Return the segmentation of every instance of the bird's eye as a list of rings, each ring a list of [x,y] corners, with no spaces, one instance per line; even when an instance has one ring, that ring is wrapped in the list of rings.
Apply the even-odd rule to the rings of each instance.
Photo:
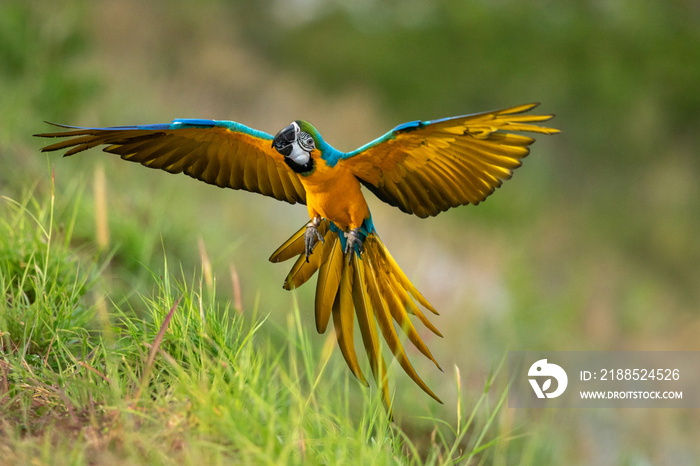
[[[301,132],[298,139],[301,148],[308,152],[310,152],[315,148],[315,144],[313,139],[309,134],[305,132]]]

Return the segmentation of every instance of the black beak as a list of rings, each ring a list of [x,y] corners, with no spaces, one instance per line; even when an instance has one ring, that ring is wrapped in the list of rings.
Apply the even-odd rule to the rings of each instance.
[[[279,131],[272,141],[272,146],[281,154],[285,156],[289,156],[291,154],[293,146],[292,146],[296,138],[296,129],[294,125],[290,123],[290,125]]]

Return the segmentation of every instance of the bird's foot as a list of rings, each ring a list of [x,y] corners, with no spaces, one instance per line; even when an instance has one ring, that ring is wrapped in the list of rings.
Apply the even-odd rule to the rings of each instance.
[[[318,227],[321,222],[321,218],[317,216],[312,219],[307,225],[304,235],[305,245],[305,250],[306,262],[309,263],[309,258],[316,243],[320,240],[322,244],[326,244],[324,238],[318,231]]]
[[[357,251],[358,257],[360,257],[364,251],[363,240],[360,232],[360,228],[355,228],[345,233],[346,241],[345,253],[348,257],[348,264],[352,261],[354,255]]]

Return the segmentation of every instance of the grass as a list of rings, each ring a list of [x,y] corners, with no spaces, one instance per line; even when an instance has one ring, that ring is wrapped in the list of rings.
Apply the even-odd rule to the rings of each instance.
[[[463,462],[503,464],[694,464],[698,455],[698,412],[691,410],[521,411],[498,407],[505,388],[504,372],[487,377],[506,349],[597,350],[698,349],[698,271],[698,185],[691,174],[696,166],[698,79],[696,28],[690,14],[666,1],[641,9],[538,10],[525,6],[516,25],[492,20],[511,3],[498,2],[464,16],[457,7],[434,11],[421,28],[376,17],[383,31],[360,30],[345,12],[293,24],[269,9],[187,2],[150,3],[136,2],[38,2],[0,1],[0,85],[5,89],[0,116],[0,196],[0,203],[0,404],[0,464],[211,462],[347,462],[371,454],[373,462],[440,464],[474,453]],[[303,206],[281,206],[260,196],[225,191],[107,158],[96,150],[56,162],[57,193],[52,199],[40,144],[29,135],[47,130],[43,120],[90,125],[153,123],[184,116],[234,119],[271,132],[299,116],[318,123],[329,141],[350,150],[400,122],[480,110],[540,99],[546,112],[554,112],[561,137],[541,139],[519,173],[481,207],[455,209],[423,223],[369,200],[385,241],[403,268],[442,314],[436,322],[446,337],[430,345],[448,375],[417,368],[447,404],[443,407],[424,399],[399,370],[394,373],[396,424],[386,427],[372,391],[362,389],[347,371],[330,335],[316,336],[310,316],[314,286],[298,290],[299,312],[278,286],[286,273],[263,260],[307,214]],[[97,162],[105,165],[109,213],[94,206],[89,175]],[[249,371],[245,392],[233,392],[232,377],[215,364],[221,360]],[[334,46],[295,49],[316,54],[312,62],[285,50],[302,42]],[[238,264],[241,303],[228,285],[231,262]],[[110,235],[96,241],[94,220],[102,211]],[[548,47],[550,61],[531,60],[533,47]],[[159,345],[155,339],[176,300],[180,299]],[[209,266],[200,261],[199,236],[213,258]],[[350,69],[336,85],[328,86],[344,65]],[[223,357],[209,341],[228,341]],[[529,29],[530,42],[508,40]],[[249,338],[237,354],[236,333]],[[257,436],[232,429],[237,420]],[[242,413],[229,406],[237,400],[250,410]],[[675,82],[671,87],[657,76],[663,72]],[[261,427],[264,412],[276,417]],[[600,31],[593,43],[585,31]],[[412,73],[396,72],[421,63]]]
[[[289,310],[286,327],[276,329],[254,310],[246,316],[218,298],[205,259],[202,273],[171,272],[166,257],[162,273],[147,273],[140,288],[153,290],[134,299],[111,300],[104,292],[120,269],[110,267],[111,255],[97,252],[95,248],[72,236],[77,218],[83,214],[81,191],[77,188],[63,193],[72,199],[58,210],[53,190],[43,198],[28,191],[19,201],[3,196],[0,241],[0,284],[6,298],[0,301],[0,451],[4,464],[327,464],[443,464],[492,461],[492,452],[507,454],[511,439],[498,425],[506,392],[491,407],[491,378],[474,407],[464,404],[458,370],[456,380],[459,399],[455,426],[432,415],[422,419],[428,425],[416,432],[390,421],[373,389],[361,389],[344,366],[331,357],[336,343],[331,333],[320,348],[314,342],[296,304]]]

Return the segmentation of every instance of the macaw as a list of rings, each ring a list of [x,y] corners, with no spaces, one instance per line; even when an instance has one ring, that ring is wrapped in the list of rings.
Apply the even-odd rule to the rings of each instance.
[[[434,334],[442,336],[417,305],[438,314],[397,265],[379,237],[361,187],[404,212],[424,219],[460,205],[479,204],[519,167],[534,139],[510,131],[555,134],[558,130],[533,124],[548,121],[553,115],[524,114],[539,104],[529,104],[495,111],[428,121],[413,121],[399,125],[382,136],[353,151],[344,153],[330,146],[310,123],[297,119],[273,136],[236,122],[204,119],[178,119],[162,124],[91,128],[56,125],[68,131],[38,134],[46,138],[65,137],[70,138],[44,147],[42,151],[67,150],[63,156],[70,156],[87,149],[106,144],[104,151],[155,169],[184,174],[218,187],[247,190],[288,202],[306,204],[310,220],[268,258],[275,263],[298,257],[283,284],[287,291],[299,287],[319,271],[315,297],[315,322],[318,333],[325,333],[331,317],[340,351],[353,375],[367,387],[368,383],[359,365],[354,343],[354,332],[356,320],[372,374],[388,409],[390,400],[385,361],[381,352],[379,332],[404,371],[419,387],[438,402],[442,402],[416,372],[408,358],[396,330],[396,324],[419,351],[442,370],[407,315],[413,315]]]

